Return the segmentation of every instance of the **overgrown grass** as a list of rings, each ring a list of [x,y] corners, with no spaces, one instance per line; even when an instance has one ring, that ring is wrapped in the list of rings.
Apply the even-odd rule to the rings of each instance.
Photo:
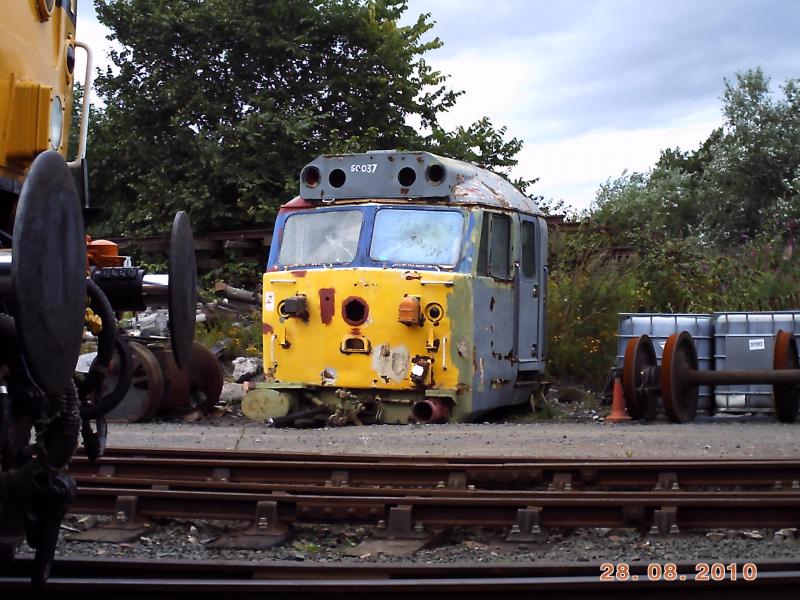
[[[612,242],[606,232],[585,228],[576,233],[555,235],[552,241],[547,323],[549,330],[548,369],[551,376],[597,389],[603,385],[608,371],[616,361],[618,312],[702,312],[781,310],[800,309],[800,261],[781,243],[755,240],[724,252],[710,247],[697,238],[672,239],[632,238],[627,259],[614,259],[608,249]]]
[[[255,309],[248,315],[235,319],[230,315],[219,312],[210,311],[205,322],[198,323],[195,330],[195,339],[210,348],[218,342],[225,339],[229,340],[221,356],[222,360],[231,360],[240,356],[262,356],[262,327],[259,310]]]

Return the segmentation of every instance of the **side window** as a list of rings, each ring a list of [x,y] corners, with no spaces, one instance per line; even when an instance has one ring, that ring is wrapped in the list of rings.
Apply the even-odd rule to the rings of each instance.
[[[511,219],[506,215],[491,214],[491,221],[489,251],[489,274],[494,277],[505,279],[509,278],[511,262],[510,257],[511,225]]]
[[[486,212],[483,216],[483,220],[478,257],[477,273],[484,276],[488,275],[496,278],[509,279],[511,270],[511,258],[510,254],[511,242],[511,218],[505,215]]]
[[[521,226],[521,268],[523,276],[527,279],[533,279],[536,273],[535,268],[535,255],[536,251],[535,240],[536,224],[531,221],[522,221]]]

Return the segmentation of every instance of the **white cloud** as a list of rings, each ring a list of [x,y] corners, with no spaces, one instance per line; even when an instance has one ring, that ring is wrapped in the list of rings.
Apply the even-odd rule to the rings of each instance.
[[[530,143],[525,146],[519,156],[520,162],[514,175],[527,178],[537,176],[541,178],[533,191],[547,198],[562,199],[579,210],[587,208],[593,200],[600,184],[610,178],[618,177],[626,168],[629,172],[649,170],[658,159],[661,150],[678,146],[684,151],[696,149],[722,121],[719,111],[715,109],[686,116],[660,126],[627,130],[597,130],[566,139],[544,143]]]

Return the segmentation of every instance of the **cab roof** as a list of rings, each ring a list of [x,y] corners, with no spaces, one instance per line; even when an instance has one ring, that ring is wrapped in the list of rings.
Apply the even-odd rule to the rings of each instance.
[[[356,154],[321,155],[303,168],[300,175],[300,196],[303,200],[331,203],[341,200],[370,200],[393,199],[437,200],[453,204],[478,205],[516,210],[528,213],[540,213],[536,204],[500,175],[466,162],[443,157],[427,152],[383,150]]]

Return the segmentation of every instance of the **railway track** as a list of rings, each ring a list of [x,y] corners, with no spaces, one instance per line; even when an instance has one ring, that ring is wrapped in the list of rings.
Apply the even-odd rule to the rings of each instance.
[[[265,536],[284,532],[293,523],[368,523],[392,537],[413,537],[425,531],[456,526],[510,527],[516,539],[534,539],[542,528],[606,527],[632,527],[658,532],[719,527],[791,527],[800,522],[800,460],[641,461],[537,461],[517,462],[441,458],[419,463],[387,457],[303,457],[246,453],[224,454],[214,459],[209,452],[128,450],[113,450],[95,465],[78,457],[70,469],[79,486],[71,512],[112,515],[127,528],[154,518],[201,518],[264,523]]]
[[[480,456],[451,457],[435,456],[394,456],[336,455],[205,450],[125,448],[109,448],[101,461],[92,464],[82,455],[74,457],[70,472],[75,476],[150,478],[156,475],[171,479],[249,483],[374,486],[403,486],[465,488],[470,486],[509,489],[544,485],[553,489],[590,488],[612,489],[693,487],[700,486],[760,486],[782,488],[800,487],[800,459],[709,459],[697,460],[518,458],[504,458]]]
[[[464,563],[456,565],[337,564],[274,562],[239,562],[114,559],[61,559],[56,562],[48,582],[43,590],[34,590],[20,573],[30,568],[30,559],[20,559],[0,572],[0,588],[15,598],[33,598],[74,595],[84,598],[141,598],[143,594],[174,598],[263,597],[264,593],[274,592],[286,596],[354,597],[379,594],[383,598],[407,597],[413,593],[434,594],[438,597],[485,598],[492,594],[514,597],[530,596],[531,592],[558,593],[560,598],[582,598],[591,593],[606,593],[624,597],[640,596],[665,597],[722,593],[728,598],[744,597],[755,593],[786,594],[795,592],[800,581],[800,563],[796,561],[759,561],[746,568],[744,563],[728,563],[723,577],[719,577],[719,567],[714,570],[717,580],[703,576],[696,562],[677,562],[672,570],[662,563],[631,563],[623,575],[604,580],[600,576],[609,569],[601,564],[579,563],[550,564],[534,563],[500,564]]]

